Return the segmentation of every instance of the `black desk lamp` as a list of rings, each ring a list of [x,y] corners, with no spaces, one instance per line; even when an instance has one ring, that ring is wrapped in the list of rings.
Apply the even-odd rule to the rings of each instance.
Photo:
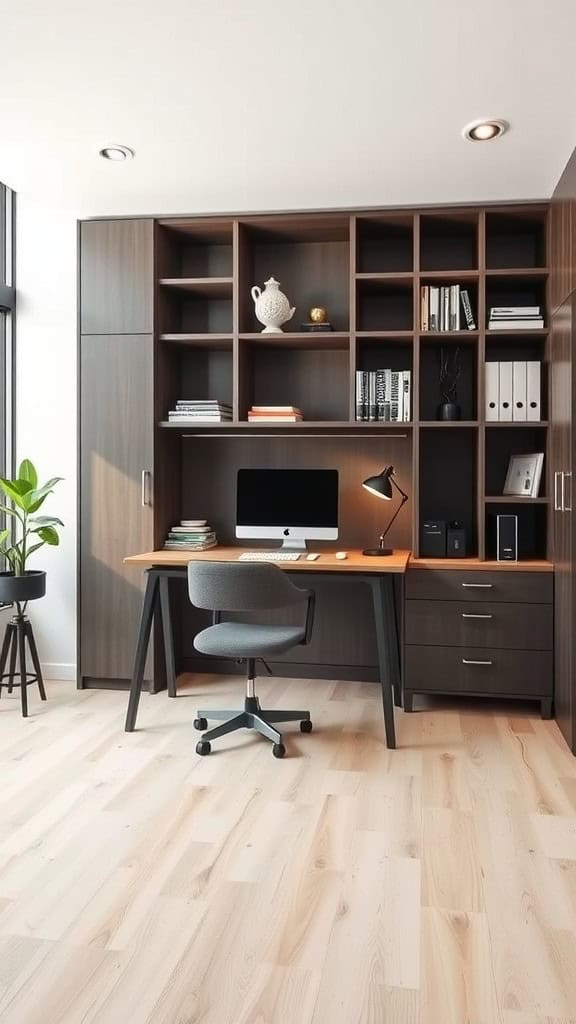
[[[386,466],[380,474],[370,477],[363,481],[362,486],[372,494],[381,499],[391,500],[393,496],[392,485],[397,489],[402,499],[398,508],[380,537],[379,542],[379,547],[375,549],[367,549],[363,551],[363,555],[374,556],[384,556],[393,554],[393,549],[384,547],[384,541],[387,534],[408,497],[399,486],[396,480],[393,466]]]

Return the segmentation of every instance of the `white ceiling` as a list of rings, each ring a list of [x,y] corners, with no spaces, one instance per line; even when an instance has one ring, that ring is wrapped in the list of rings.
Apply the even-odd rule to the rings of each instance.
[[[167,0],[50,0],[0,0],[0,178],[20,191],[74,210],[78,215],[319,208],[539,198],[549,196],[576,142],[576,0],[387,0]],[[498,142],[474,145],[461,139],[461,127],[472,119],[497,116],[509,120],[512,130]],[[97,156],[99,148],[115,141],[135,148],[136,158],[128,164],[108,163]]]

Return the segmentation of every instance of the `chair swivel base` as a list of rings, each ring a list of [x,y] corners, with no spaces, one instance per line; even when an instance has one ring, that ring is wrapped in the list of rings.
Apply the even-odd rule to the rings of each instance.
[[[211,753],[211,740],[215,739],[243,728],[254,729],[273,743],[272,752],[275,757],[282,758],[285,754],[285,749],[280,732],[273,727],[273,723],[300,721],[301,732],[311,732],[312,724],[309,711],[262,710],[257,697],[245,697],[244,712],[226,709],[199,710],[193,726],[202,731],[207,728],[207,719],[222,720],[222,724],[206,732],[196,746],[196,752],[202,756]]]

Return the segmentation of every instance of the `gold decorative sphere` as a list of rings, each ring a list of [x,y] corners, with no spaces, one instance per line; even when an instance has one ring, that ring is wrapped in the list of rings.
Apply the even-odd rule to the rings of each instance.
[[[310,322],[321,324],[327,321],[327,310],[322,307],[314,307],[309,310]]]

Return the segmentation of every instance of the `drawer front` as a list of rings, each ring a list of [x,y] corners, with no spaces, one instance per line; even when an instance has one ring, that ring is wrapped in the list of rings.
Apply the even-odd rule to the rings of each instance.
[[[405,640],[407,644],[442,646],[489,647],[498,649],[536,650],[547,651],[553,648],[553,623],[552,604],[529,604],[493,602],[407,600],[405,607]]]
[[[547,652],[526,652],[480,648],[433,647],[427,646],[406,646],[404,689],[418,693],[434,692],[521,696],[551,696],[553,680],[552,667],[552,654]]]
[[[516,571],[460,570],[427,570],[409,570],[406,575],[406,595],[407,599],[474,601],[539,603],[546,604],[553,602],[553,573]]]

